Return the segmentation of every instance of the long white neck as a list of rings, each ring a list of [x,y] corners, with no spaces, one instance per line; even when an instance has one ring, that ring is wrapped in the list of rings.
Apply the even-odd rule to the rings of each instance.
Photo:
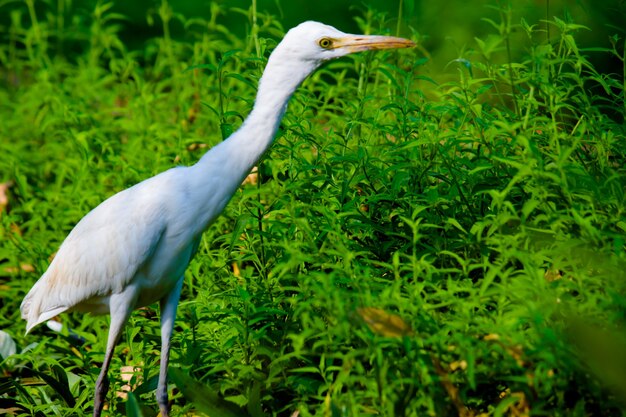
[[[269,59],[263,75],[260,81],[254,107],[240,128],[225,140],[214,147],[203,156],[193,167],[191,178],[194,195],[198,197],[198,203],[204,207],[199,210],[206,210],[201,216],[209,223],[216,214],[214,208],[221,210],[244,179],[273,141],[277,129],[286,109],[289,99],[299,85],[318,66],[315,61],[306,62],[283,59],[281,50],[278,46]],[[216,203],[214,199],[219,199],[221,203]]]
[[[273,54],[270,58],[260,81],[254,107],[239,130],[230,137],[226,141],[247,166],[244,170],[248,172],[272,143],[278,127],[287,107],[288,102],[295,90],[314,68],[307,68],[301,65],[294,65],[280,59],[280,55]]]
[[[222,161],[228,161],[239,174],[234,176],[243,179],[271,144],[278,127],[286,109],[288,101],[296,89],[301,83],[317,66],[315,62],[302,63],[282,59],[281,51],[277,49],[270,57],[264,72],[260,80],[254,107],[240,128],[224,141],[212,149],[200,159],[197,165],[212,164],[217,157]]]

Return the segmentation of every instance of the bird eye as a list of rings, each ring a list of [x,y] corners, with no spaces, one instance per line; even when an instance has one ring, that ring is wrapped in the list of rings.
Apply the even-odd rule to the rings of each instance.
[[[318,41],[319,46],[325,49],[330,49],[333,43],[331,39],[329,38],[323,38]]]

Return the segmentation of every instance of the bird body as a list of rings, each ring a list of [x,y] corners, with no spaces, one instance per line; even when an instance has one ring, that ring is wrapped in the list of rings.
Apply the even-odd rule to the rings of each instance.
[[[131,289],[138,292],[135,308],[155,302],[172,289],[191,257],[194,242],[198,240],[200,233],[186,226],[192,222],[189,215],[191,206],[179,203],[189,187],[181,187],[185,182],[185,168],[174,168],[118,193],[103,202],[84,217],[73,229],[62,244],[46,272],[24,299],[21,310],[26,315],[28,332],[38,324],[66,310],[86,311],[98,314],[109,313],[109,299],[111,294],[118,294]],[[169,198],[162,198],[165,190],[169,191]]]
[[[221,212],[252,167],[271,144],[290,97],[302,81],[324,61],[361,50],[410,47],[413,42],[400,38],[377,36],[349,35],[317,22],[305,22],[289,31],[272,53],[260,81],[254,108],[239,129],[228,138],[214,147],[192,166],[173,168],[141,182],[108,198],[81,219],[64,241],[46,271],[27,294],[21,306],[22,317],[27,320],[27,334],[38,324],[66,311],[77,311],[112,315],[104,362],[96,384],[94,416],[100,416],[108,386],[107,373],[114,348],[132,310],[159,301],[161,309],[161,327],[162,347],[157,399],[163,416],[168,416],[167,386],[166,382],[170,340],[185,270],[196,252],[203,232]]]

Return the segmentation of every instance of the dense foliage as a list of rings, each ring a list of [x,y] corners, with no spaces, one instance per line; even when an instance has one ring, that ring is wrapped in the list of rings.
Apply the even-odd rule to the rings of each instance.
[[[625,65],[624,38],[617,35],[593,48],[579,49],[576,36],[585,28],[566,18],[513,22],[511,8],[495,1],[499,18],[485,22],[492,32],[458,56],[449,57],[445,77],[433,77],[425,48],[360,55],[329,63],[308,79],[293,97],[274,145],[207,233],[188,272],[173,341],[171,398],[173,415],[326,416],[624,415],[626,392],[626,208]],[[105,349],[107,319],[78,314],[62,315],[63,331],[55,332],[43,325],[26,337],[19,315],[19,301],[48,265],[51,256],[78,219],[108,196],[176,164],[189,165],[236,128],[251,108],[257,82],[270,51],[285,31],[278,19],[255,10],[227,10],[215,3],[210,16],[181,17],[163,0],[148,18],[162,32],[139,49],[129,49],[119,35],[125,17],[112,12],[108,2],[69,17],[64,0],[37,8],[34,0],[0,6],[0,11],[10,13],[10,23],[0,29],[0,361],[0,411],[15,415],[87,415],[91,409],[94,384]],[[155,390],[160,344],[156,305],[134,313],[111,366],[110,414],[156,415]],[[362,32],[386,33],[403,27],[370,10],[356,19]],[[248,24],[249,36],[241,39],[219,22],[223,14],[237,15]],[[590,61],[590,56],[618,63],[612,71],[599,71]],[[185,26],[185,37],[175,40],[168,30],[173,20]],[[399,35],[421,39],[423,35],[407,27]],[[514,31],[517,51],[524,51],[519,60],[510,53]]]

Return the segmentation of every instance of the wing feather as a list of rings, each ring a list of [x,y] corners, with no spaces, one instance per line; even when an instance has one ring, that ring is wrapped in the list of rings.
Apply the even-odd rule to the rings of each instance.
[[[164,234],[166,227],[167,200],[161,192],[168,184],[170,170],[138,184],[115,195],[106,200],[81,219],[64,241],[49,267],[25,297],[21,307],[22,318],[27,320],[27,332],[38,324],[58,314],[95,298],[105,299],[110,295],[122,292],[136,276],[138,271],[152,256]],[[109,311],[94,311],[104,313]]]

